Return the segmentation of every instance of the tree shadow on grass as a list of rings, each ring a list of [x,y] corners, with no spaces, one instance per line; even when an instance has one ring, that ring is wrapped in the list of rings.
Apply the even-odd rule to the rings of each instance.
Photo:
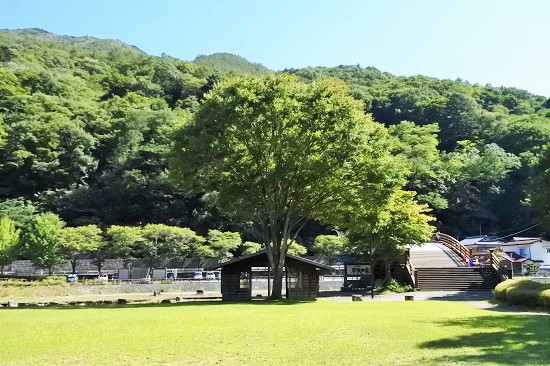
[[[422,343],[418,346],[425,349],[454,350],[463,348],[464,352],[460,355],[447,355],[435,360],[436,364],[456,363],[473,364],[491,363],[501,365],[550,365],[550,317],[543,316],[506,315],[508,316],[485,316],[451,320],[440,323],[446,327],[456,327],[479,330],[474,333]],[[471,348],[475,348],[477,352],[471,353]]]

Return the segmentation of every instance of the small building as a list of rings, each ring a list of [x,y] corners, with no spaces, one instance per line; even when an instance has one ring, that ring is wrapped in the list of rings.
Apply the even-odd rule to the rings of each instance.
[[[531,267],[535,262],[527,258],[521,256],[513,252],[503,252],[500,258],[500,268],[513,277],[516,276],[520,276],[529,275],[531,271]]]
[[[514,237],[513,240],[500,244],[502,251],[507,253],[512,252],[521,257],[529,259],[534,262],[550,264],[550,242],[539,238]]]
[[[467,237],[459,242],[464,245],[470,252],[471,257],[478,255],[485,255],[489,254],[491,250],[499,247],[503,243],[497,240],[493,237],[483,236],[475,236],[473,237]]]
[[[268,279],[268,289],[270,285],[270,267],[268,257],[265,250],[253,254],[241,257],[211,267],[207,270],[221,269],[221,285],[222,301],[249,301],[252,299],[253,273],[253,268],[257,268],[262,267],[267,269]],[[287,255],[285,262],[285,273],[286,295],[287,299],[298,300],[314,300],[318,297],[319,289],[319,275],[322,273],[329,273],[333,271],[332,267],[296,256]]]

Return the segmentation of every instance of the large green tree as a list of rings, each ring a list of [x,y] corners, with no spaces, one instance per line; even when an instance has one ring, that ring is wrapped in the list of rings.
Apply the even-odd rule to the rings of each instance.
[[[310,218],[329,220],[342,210],[336,209],[358,185],[365,186],[383,168],[378,164],[363,164],[370,159],[364,155],[375,150],[388,151],[378,143],[387,133],[364,114],[362,104],[353,98],[345,84],[333,79],[325,79],[306,84],[294,76],[269,74],[261,78],[247,77],[235,78],[219,83],[206,97],[193,121],[177,135],[171,174],[175,182],[192,194],[204,194],[227,214],[239,219],[258,223],[274,276],[272,298],[281,298],[283,269],[288,249]],[[357,181],[349,179],[357,169],[363,173]],[[362,171],[368,165],[370,169]]]
[[[14,222],[8,218],[1,218],[0,221],[0,274],[3,275],[4,273],[4,266],[11,264],[11,263],[17,254],[16,248],[20,238],[20,231],[16,227],[15,222]]]
[[[34,265],[40,267],[48,269],[48,273],[51,275],[54,266],[63,263],[66,259],[60,239],[64,224],[57,215],[50,213],[44,213],[36,216],[29,227],[25,232],[23,243],[25,253],[31,260]]]

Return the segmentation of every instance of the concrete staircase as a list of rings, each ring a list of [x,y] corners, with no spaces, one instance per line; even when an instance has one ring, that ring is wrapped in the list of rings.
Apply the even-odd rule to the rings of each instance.
[[[411,247],[410,252],[410,261],[416,271],[417,285],[420,290],[435,291],[442,290],[452,291],[479,290],[490,290],[494,288],[498,282],[498,278],[494,273],[492,267],[467,267],[463,259],[447,246],[437,243],[427,243],[419,247]]]
[[[455,268],[419,268],[417,273],[418,283],[418,289],[425,291],[436,291],[440,290],[453,291],[480,290],[493,290],[499,281],[495,275],[492,268],[488,267],[457,267]]]

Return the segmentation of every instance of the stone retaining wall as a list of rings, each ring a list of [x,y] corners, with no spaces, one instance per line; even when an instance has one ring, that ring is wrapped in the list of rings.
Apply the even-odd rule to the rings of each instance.
[[[100,293],[104,294],[115,293],[144,293],[157,291],[170,292],[196,293],[197,290],[202,290],[210,293],[220,293],[221,289],[220,281],[198,281],[186,280],[184,281],[177,281],[170,283],[124,283],[84,285],[75,284],[76,290],[83,294],[92,293]],[[343,285],[343,281],[339,279],[332,280],[320,281],[320,291],[332,291],[339,290]],[[252,285],[253,291],[267,291],[267,280],[253,280]]]

